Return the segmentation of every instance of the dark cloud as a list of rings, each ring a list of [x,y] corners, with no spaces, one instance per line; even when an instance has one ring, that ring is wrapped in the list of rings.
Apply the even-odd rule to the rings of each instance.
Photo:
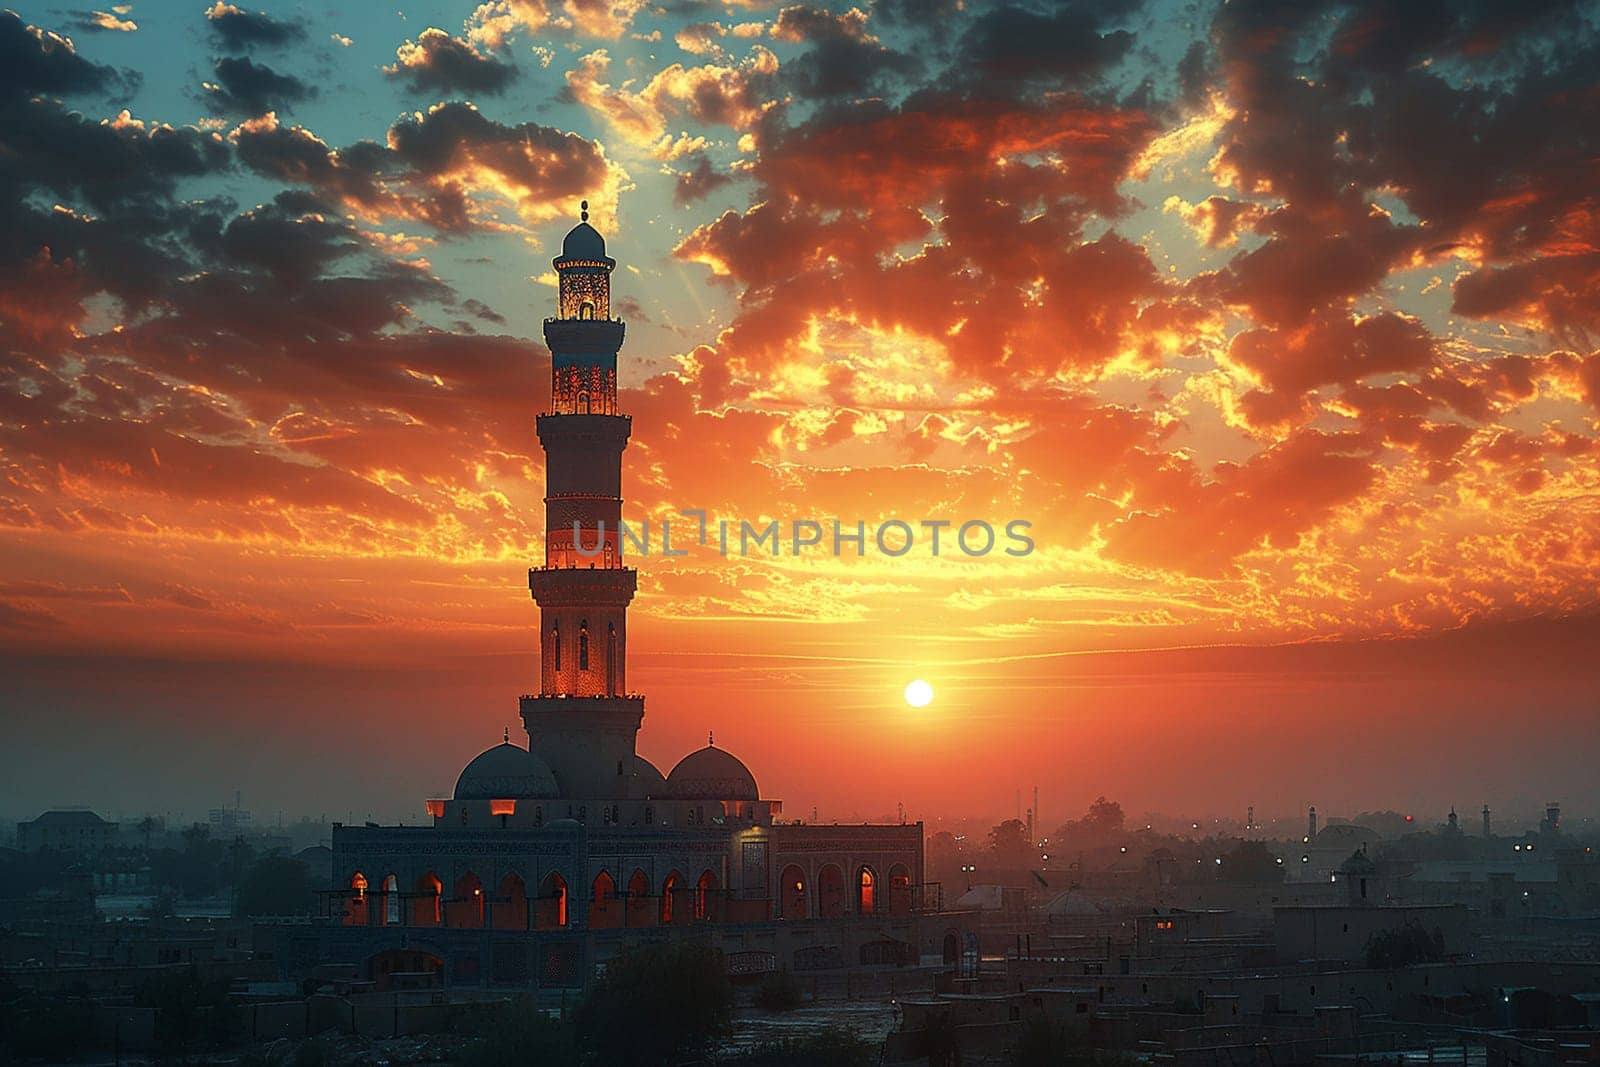
[[[915,58],[887,47],[867,31],[867,17],[858,7],[840,15],[814,5],[800,4],[782,8],[772,26],[771,35],[779,40],[810,45],[803,53],[783,65],[780,79],[795,93],[804,97],[825,99],[865,95],[877,89],[888,76],[914,73],[921,66]]]
[[[0,181],[14,187],[39,186],[67,196],[79,196],[98,210],[170,192],[179,180],[215,173],[229,165],[228,146],[218,135],[188,127],[180,128],[134,121],[125,112],[115,120],[94,121],[47,99],[6,104],[0,127]]]
[[[255,63],[248,57],[221,57],[214,64],[215,82],[206,86],[206,104],[216,114],[258,115],[270,110],[292,110],[294,104],[314,95],[314,90],[298,78]]]
[[[709,158],[702,152],[694,157],[694,163],[688,171],[677,173],[674,184],[674,203],[681,208],[706,197],[719,188],[731,184],[733,178],[714,169]]]
[[[298,24],[275,18],[264,12],[250,12],[223,0],[218,0],[206,13],[209,27],[221,45],[233,51],[241,51],[253,46],[277,47],[303,40],[307,32]]]
[[[14,11],[0,11],[0,102],[21,98],[34,93],[61,95],[103,91],[117,83],[119,75],[110,67],[97,64],[80,57],[69,39],[54,32],[24,23]]]
[[[392,78],[404,80],[412,92],[432,94],[499,94],[515,80],[518,72],[514,66],[479,50],[471,42],[436,28],[423,30],[414,42],[408,41],[397,50],[395,63],[382,69]]]
[[[1128,4],[1061,4],[1049,5],[1042,11],[1024,5],[999,4],[981,13],[967,29],[956,52],[960,75],[976,81],[1000,82],[1044,80],[1057,87],[1081,88],[1091,83],[1130,52],[1134,35],[1125,29],[1106,29],[1107,22],[1127,13]]]
[[[582,137],[535,123],[504,125],[488,118],[468,103],[438,104],[424,113],[405,116],[389,130],[385,144],[365,140],[336,151],[304,128],[282,126],[273,115],[244,123],[230,134],[241,162],[262,175],[314,188],[322,195],[367,214],[413,218],[443,230],[463,231],[477,225],[468,196],[468,183],[491,173],[520,204],[540,205],[579,198],[605,186],[610,172],[601,146]]]

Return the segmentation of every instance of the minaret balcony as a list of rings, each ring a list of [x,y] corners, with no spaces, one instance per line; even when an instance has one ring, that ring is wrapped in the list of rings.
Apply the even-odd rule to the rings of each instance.
[[[625,323],[616,319],[546,318],[543,325],[546,342],[553,353],[558,355],[564,351],[575,352],[598,352],[615,353],[623,344],[625,333]]]
[[[626,567],[562,567],[546,568],[530,568],[528,573],[529,587],[533,599],[541,605],[549,607],[590,605],[624,607],[631,602],[637,587],[637,571]]]

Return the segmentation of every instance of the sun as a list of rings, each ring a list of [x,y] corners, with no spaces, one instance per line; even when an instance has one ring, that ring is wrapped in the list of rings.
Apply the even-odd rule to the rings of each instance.
[[[916,679],[907,684],[904,691],[904,699],[909,706],[916,708],[925,707],[931,703],[934,695],[933,687],[926,680]]]

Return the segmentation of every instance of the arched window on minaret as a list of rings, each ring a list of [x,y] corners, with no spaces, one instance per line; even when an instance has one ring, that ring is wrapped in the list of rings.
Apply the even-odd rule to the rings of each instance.
[[[589,414],[589,394],[581,391],[578,395],[576,409],[578,414]]]
[[[594,319],[595,309],[593,302],[585,300],[580,306],[578,317],[582,320],[590,320]]]
[[[617,688],[616,670],[617,660],[617,636],[615,624],[608,624],[608,632],[605,663],[606,671],[606,695],[617,695]]]
[[[562,655],[561,638],[559,628],[559,620],[552,625],[553,656],[554,670],[558,673],[562,668]]]
[[[589,670],[589,643],[587,625],[587,620],[580,622],[580,630],[578,643],[579,653],[579,670]]]

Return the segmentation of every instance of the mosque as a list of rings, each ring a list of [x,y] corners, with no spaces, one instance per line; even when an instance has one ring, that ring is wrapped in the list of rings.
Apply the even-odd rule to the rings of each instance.
[[[901,965],[952,952],[946,930],[931,928],[938,888],[923,885],[923,825],[811,825],[779,818],[783,802],[762,797],[754,774],[736,755],[711,743],[684,756],[666,775],[635,751],[646,699],[627,685],[627,613],[638,574],[625,564],[620,539],[622,460],[632,420],[618,408],[617,365],[626,325],[610,315],[610,282],[615,266],[583,203],[582,221],[568,233],[553,264],[559,279],[558,313],[543,324],[552,360],[552,403],[535,424],[546,458],[546,559],[528,572],[528,585],[539,612],[540,668],[537,691],[519,701],[528,747],[505,738],[467,763],[450,797],[425,799],[430,826],[335,826],[332,839],[334,884],[325,891],[322,921],[285,932],[275,947],[286,973],[300,974],[329,963],[353,964],[380,989],[450,986],[581,987],[599,963],[639,940],[688,936],[709,937],[722,949],[731,973],[756,974],[784,967],[798,972]]]

